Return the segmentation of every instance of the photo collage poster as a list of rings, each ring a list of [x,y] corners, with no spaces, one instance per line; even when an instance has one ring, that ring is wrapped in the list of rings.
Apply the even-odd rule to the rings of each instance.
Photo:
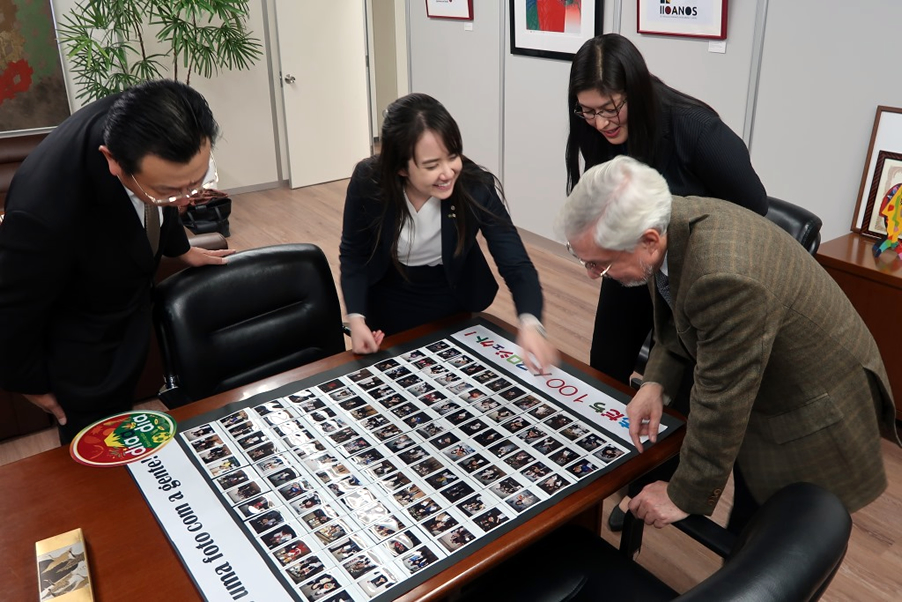
[[[275,398],[258,396],[224,415],[198,417],[183,425],[179,441],[247,536],[298,600],[335,602],[393,599],[580,487],[637,452],[629,442],[521,382],[513,375],[446,336],[360,367],[306,387],[316,377],[301,382],[302,387]]]

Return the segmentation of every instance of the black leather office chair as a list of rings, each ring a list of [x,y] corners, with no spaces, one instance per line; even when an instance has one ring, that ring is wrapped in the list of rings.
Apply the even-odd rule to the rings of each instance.
[[[792,235],[810,254],[815,255],[821,240],[820,232],[822,225],[822,221],[817,215],[806,209],[774,197],[768,197],[768,211],[765,217]],[[635,370],[638,374],[643,374],[647,363],[651,344],[651,334],[650,332],[640,351]],[[641,379],[635,378],[630,383],[635,389],[641,385]]]
[[[676,600],[683,602],[805,602],[819,600],[843,561],[851,531],[851,517],[834,494],[809,483],[795,483],[777,492],[760,508],[740,537],[734,538],[724,566],[682,596],[598,536],[578,527],[564,527],[506,562],[502,566],[477,580],[462,596],[462,600],[515,600],[519,602],[595,602],[603,600],[654,602]]]
[[[287,244],[247,250],[229,257],[227,265],[190,268],[167,279],[155,288],[154,320],[163,357],[165,382],[159,398],[171,408],[255,381],[346,350],[339,303],[330,267],[322,251],[313,244]]]
[[[815,255],[818,249],[821,240],[820,233],[822,221],[817,215],[804,208],[774,197],[768,197],[769,208],[765,217],[779,226],[799,241],[810,254]]]

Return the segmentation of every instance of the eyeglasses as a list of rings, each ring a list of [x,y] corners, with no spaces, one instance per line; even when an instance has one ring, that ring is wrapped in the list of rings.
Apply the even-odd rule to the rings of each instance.
[[[622,108],[626,105],[627,100],[624,98],[620,103],[620,104],[611,109],[604,109],[596,110],[586,109],[579,105],[574,109],[574,113],[579,117],[587,121],[591,121],[599,117],[609,120],[617,118]]]
[[[600,266],[596,262],[592,261],[587,262],[578,257],[572,248],[569,242],[567,242],[566,247],[569,253],[586,269],[595,273],[600,277],[604,277],[611,268],[613,264],[609,264],[606,268],[600,270]]]
[[[159,199],[151,195],[142,187],[133,174],[131,176],[132,180],[142,193],[155,205],[169,205],[185,199],[196,199],[204,192],[214,187],[218,182],[218,171],[212,151],[210,155],[209,167],[205,178],[200,187],[194,189],[185,194],[170,196],[163,199]]]

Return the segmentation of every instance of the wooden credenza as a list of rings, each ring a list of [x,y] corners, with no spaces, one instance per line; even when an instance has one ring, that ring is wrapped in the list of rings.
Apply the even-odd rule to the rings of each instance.
[[[872,250],[875,240],[854,233],[850,233],[822,244],[817,253],[817,259],[840,286],[864,320],[871,332],[881,353],[895,398],[897,420],[902,420],[902,330],[902,259],[895,258],[892,262],[893,253],[885,253],[879,260],[874,257]]]

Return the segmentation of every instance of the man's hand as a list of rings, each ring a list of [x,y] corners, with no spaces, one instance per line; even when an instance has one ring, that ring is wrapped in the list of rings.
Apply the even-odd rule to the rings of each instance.
[[[522,358],[529,371],[534,374],[543,374],[548,372],[552,366],[557,364],[559,360],[557,350],[547,339],[539,324],[522,325],[518,330],[517,343],[523,351]]]
[[[191,247],[188,252],[178,257],[182,261],[190,266],[213,265],[221,265],[227,263],[227,256],[234,254],[237,250],[233,249],[210,250],[198,247]]]
[[[661,528],[668,524],[681,520],[689,516],[689,514],[679,509],[670,499],[666,491],[668,483],[664,481],[657,481],[648,485],[636,496],[629,502],[629,509],[635,516],[649,525]]]
[[[64,411],[57,401],[55,395],[51,393],[35,395],[23,394],[26,399],[46,412],[54,415],[60,425],[64,425],[68,422]]]
[[[663,394],[663,387],[656,383],[649,383],[642,386],[627,406],[626,410],[629,421],[629,433],[632,441],[640,453],[644,451],[641,440],[646,435],[651,443],[656,442],[659,427],[664,405]]]
[[[384,331],[371,331],[367,325],[365,319],[361,316],[352,316],[349,321],[349,326],[351,331],[352,351],[358,354],[370,354],[378,351],[384,338]]]

